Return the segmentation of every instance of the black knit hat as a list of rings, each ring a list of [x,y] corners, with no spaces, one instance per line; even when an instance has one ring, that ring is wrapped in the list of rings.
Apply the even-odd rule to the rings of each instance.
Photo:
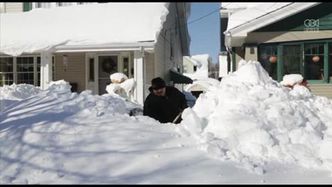
[[[164,88],[166,86],[165,82],[162,78],[158,77],[151,80],[152,89],[156,90],[162,88]]]

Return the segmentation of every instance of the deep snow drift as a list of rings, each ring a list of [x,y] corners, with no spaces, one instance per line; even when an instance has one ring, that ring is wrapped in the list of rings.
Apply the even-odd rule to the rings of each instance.
[[[304,86],[294,86],[293,91],[272,80],[258,62],[242,62],[242,68],[221,80],[220,85],[214,84],[208,85],[206,94],[201,94],[193,107],[184,110],[182,123],[177,125],[171,123],[161,124],[157,121],[146,116],[130,116],[128,111],[138,106],[115,94],[92,95],[90,91],[85,91],[79,94],[70,92],[70,85],[63,81],[52,82],[48,89],[44,90],[28,85],[16,85],[0,87],[1,96],[0,101],[0,184],[13,183],[61,183],[118,183],[122,184],[135,183],[213,183],[331,183],[332,133],[332,102],[326,98],[314,96]]]
[[[186,109],[183,113],[183,117],[182,126],[178,128],[179,133],[190,135],[197,138],[198,142],[205,142],[206,146],[202,149],[216,157],[225,160],[233,160],[241,163],[250,170],[259,173],[264,173],[264,167],[267,162],[276,161],[286,163],[296,163],[309,168],[324,168],[332,171],[332,105],[331,101],[326,98],[312,95],[306,87],[296,85],[293,90],[285,87],[271,79],[267,73],[262,67],[259,62],[249,61],[250,62],[241,61],[242,65],[238,71],[224,78],[218,87],[211,87],[209,91],[198,98],[194,107]]]

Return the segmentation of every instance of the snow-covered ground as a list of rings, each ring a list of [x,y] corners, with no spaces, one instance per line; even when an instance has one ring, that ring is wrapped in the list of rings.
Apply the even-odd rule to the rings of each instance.
[[[287,88],[272,80],[257,62],[244,62],[239,70],[224,78],[219,85],[209,87],[208,91],[200,96],[193,107],[184,110],[182,123],[177,125],[169,123],[161,124],[155,120],[145,116],[129,116],[129,110],[138,106],[116,95],[106,94],[101,96],[93,95],[88,90],[79,94],[70,92],[70,85],[63,81],[53,82],[47,91],[25,84],[0,87],[1,112],[0,117],[0,184],[14,183],[45,184],[81,183],[144,184],[165,184],[184,183],[188,184],[247,183],[332,183],[332,135],[332,102],[326,98],[312,95],[304,86],[295,86],[293,90]]]

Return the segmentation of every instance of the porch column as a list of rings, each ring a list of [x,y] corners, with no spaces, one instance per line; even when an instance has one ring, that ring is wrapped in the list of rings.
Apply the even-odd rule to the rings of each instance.
[[[329,63],[329,47],[328,42],[325,42],[324,45],[324,67],[323,65],[324,69],[323,71],[324,79],[324,83],[329,83],[330,76],[329,75],[329,68],[330,70]]]
[[[49,52],[42,52],[41,55],[41,64],[40,71],[41,79],[40,77],[41,83],[40,82],[41,89],[46,89],[48,88],[48,84],[52,81],[52,54]]]
[[[282,81],[284,72],[283,67],[284,69],[283,64],[283,59],[282,61],[283,55],[283,47],[282,45],[278,45],[277,50],[277,80],[278,82]]]
[[[139,51],[134,51],[134,79],[136,83],[136,88],[134,92],[134,97],[137,102],[142,105],[144,104],[145,94],[145,89],[144,91],[145,83],[145,75],[144,56],[144,51],[143,49]]]

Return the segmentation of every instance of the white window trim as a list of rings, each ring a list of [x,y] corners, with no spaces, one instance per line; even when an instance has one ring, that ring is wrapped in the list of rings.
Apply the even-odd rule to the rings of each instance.
[[[13,58],[13,83],[16,84],[17,84],[17,74],[18,76],[17,67],[17,59],[18,57],[22,58],[27,57],[33,57],[33,66],[34,64],[33,72],[34,76],[33,76],[34,81],[32,82],[34,82],[34,86],[38,86],[37,83],[38,85],[38,80],[37,63],[37,57],[40,57],[40,55],[36,54],[24,54],[26,55],[17,56],[19,57],[7,56],[0,56],[0,58]]]

